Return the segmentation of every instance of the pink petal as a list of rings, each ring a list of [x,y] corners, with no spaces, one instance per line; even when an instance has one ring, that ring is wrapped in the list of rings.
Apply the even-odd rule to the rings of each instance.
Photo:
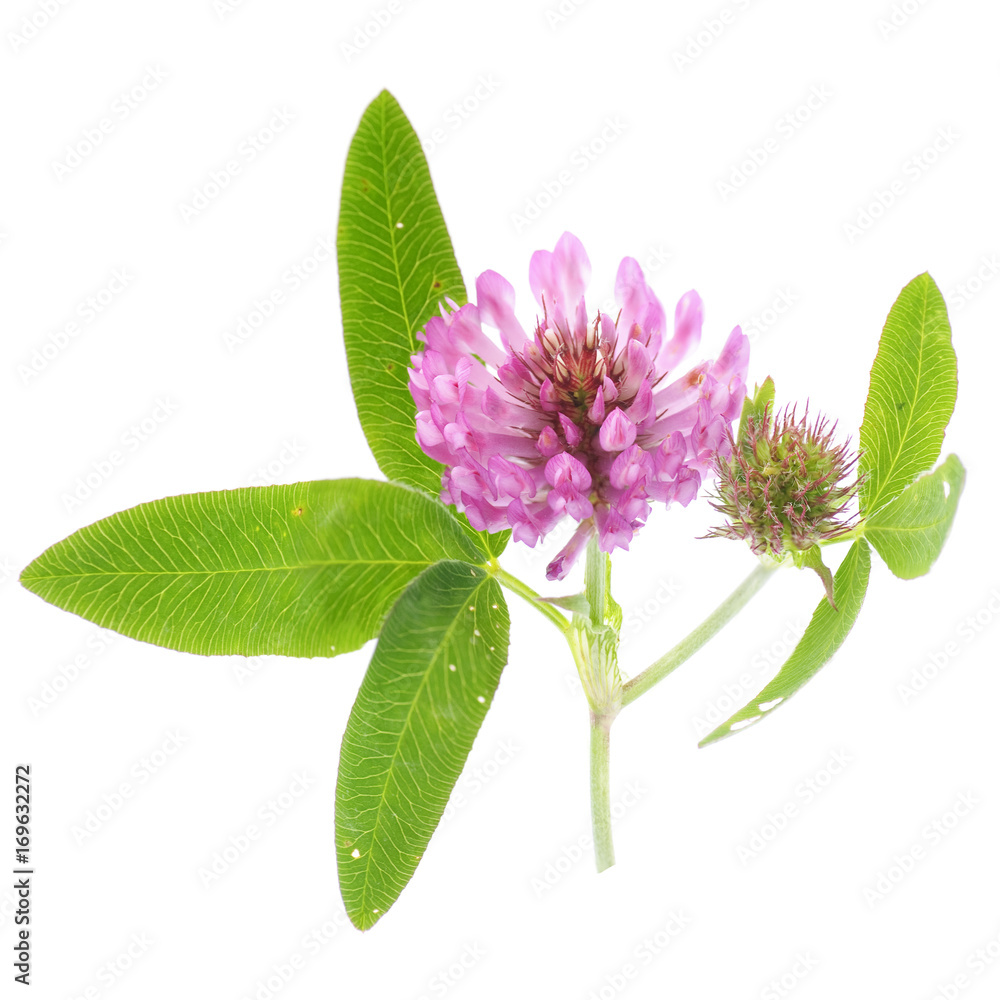
[[[426,349],[418,356],[420,370],[428,384],[437,376],[450,374],[450,368],[444,355],[440,352],[430,349]]]
[[[591,517],[593,513],[593,507],[589,499],[570,482],[566,482],[548,492],[547,502],[552,511],[559,515],[567,513],[578,521]]]
[[[595,398],[588,411],[588,417],[592,423],[599,423],[605,418],[605,396],[603,387],[598,387]]]
[[[634,533],[630,525],[618,511],[610,507],[603,507],[594,512],[600,538],[599,546],[601,551],[610,552],[617,548],[627,549]]]
[[[675,501],[686,507],[696,496],[701,484],[701,477],[697,471],[686,469],[681,472],[677,479]]]
[[[738,376],[733,376],[729,383],[728,387],[730,399],[727,407],[723,414],[727,422],[731,422],[737,418],[741,413],[744,400],[746,396],[746,386],[742,378]]]
[[[431,457],[447,464],[450,458],[450,453],[444,445],[444,436],[437,427],[428,411],[424,411],[417,414],[416,421],[416,438],[422,449]]]
[[[568,445],[572,448],[576,447],[582,439],[582,432],[578,426],[564,414],[560,413],[559,418],[562,430]]]
[[[442,353],[452,365],[461,357],[476,354],[485,362],[496,367],[504,363],[506,356],[499,346],[483,332],[480,322],[480,314],[476,305],[470,303],[460,308],[456,313],[430,317],[421,338],[425,341],[428,349]]]
[[[703,321],[703,303],[697,292],[691,289],[678,301],[675,311],[673,335],[663,343],[657,362],[657,368],[661,371],[672,371],[688,353],[696,347],[700,341]]]
[[[523,502],[519,498],[511,501],[507,508],[507,519],[512,531],[512,536],[515,541],[523,542],[531,547],[535,546],[542,533],[540,529],[529,515]]]
[[[485,362],[495,368],[504,363],[507,355],[497,344],[486,335],[481,326],[481,311],[476,305],[469,303],[451,317],[450,332],[455,348],[466,355],[476,354]],[[511,305],[513,307],[513,293]]]
[[[673,432],[661,442],[653,457],[653,463],[654,473],[657,479],[663,481],[676,479],[687,451],[687,446],[684,436],[679,432]]]
[[[509,425],[517,419],[519,411],[525,408],[495,385],[488,385],[481,398],[481,409],[483,413],[495,422]]]
[[[589,520],[581,523],[568,542],[548,566],[546,570],[546,578],[553,581],[563,579],[575,563],[595,532],[594,522]]]
[[[582,492],[590,489],[592,482],[590,473],[585,465],[574,457],[564,452],[549,459],[545,467],[545,477],[551,486],[557,487],[568,481]]]
[[[665,312],[659,300],[646,283],[641,267],[634,258],[626,257],[620,262],[615,283],[615,300],[621,311],[618,320],[619,336],[633,336],[633,327],[637,325],[640,329],[643,342],[648,344],[654,357],[666,328]]]
[[[723,417],[714,413],[708,400],[703,399],[698,402],[698,421],[691,433],[691,446],[699,463],[709,462],[715,454],[726,435],[727,426]]]
[[[745,382],[749,357],[749,341],[738,326],[733,329],[722,350],[710,370],[712,375],[720,381],[727,382],[736,374]]]
[[[495,271],[488,270],[479,275],[476,281],[476,296],[481,321],[495,327],[500,331],[502,341],[508,352],[521,350],[527,339],[524,331],[514,313],[515,296],[514,289],[508,281]]]
[[[557,243],[554,252],[539,250],[532,255],[529,267],[529,284],[538,304],[551,312],[558,313],[567,319],[577,319],[577,307],[582,300],[591,275],[591,264],[581,242],[570,233],[564,232]]]
[[[637,431],[635,424],[629,419],[621,409],[615,409],[607,417],[601,426],[599,433],[599,440],[601,448],[606,452],[621,451],[634,443]]]
[[[430,397],[428,384],[422,373],[417,369],[408,368],[408,387],[415,404],[418,411],[423,410],[428,408],[430,404]]]
[[[607,313],[600,313],[600,341],[614,349],[617,342],[617,331],[614,317]]]
[[[644,482],[647,477],[653,470],[653,463],[649,456],[638,445],[631,445],[616,458],[611,467],[609,478],[614,487],[621,490],[626,490]]]
[[[493,496],[493,490],[488,480],[484,477],[482,467],[471,461],[469,465],[455,465],[450,471],[451,482],[463,495],[467,504],[471,499],[483,499],[488,491]]]
[[[468,421],[463,413],[458,413],[455,420],[444,427],[444,436],[452,450],[457,453],[467,449],[474,454],[478,452],[478,449],[474,433],[470,427]]]
[[[530,500],[535,494],[536,490],[532,479],[526,470],[506,459],[499,456],[494,456],[489,459],[488,468],[491,477],[494,483],[496,496],[520,497],[525,494]]]
[[[562,445],[555,431],[551,425],[546,425],[542,430],[537,439],[536,446],[540,454],[548,458],[552,457],[562,450]]]
[[[654,414],[652,391],[649,378],[643,380],[633,401],[627,410],[628,416],[636,425],[640,425]]]
[[[543,409],[550,412],[558,410],[559,404],[559,395],[550,378],[546,378],[541,384],[539,392],[539,396],[541,403]]]
[[[637,392],[643,380],[651,374],[653,369],[649,351],[641,341],[631,340],[627,345],[622,359],[623,371],[618,388],[621,397],[626,400],[631,399]]]
[[[630,490],[615,502],[615,507],[634,530],[644,523],[650,512],[651,508],[646,499],[645,491],[639,486],[636,490]]]

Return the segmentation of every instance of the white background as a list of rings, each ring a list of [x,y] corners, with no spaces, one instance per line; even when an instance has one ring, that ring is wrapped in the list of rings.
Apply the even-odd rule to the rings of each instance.
[[[34,995],[46,997],[604,997],[917,997],[998,995],[1000,963],[977,965],[977,948],[1000,955],[998,731],[995,406],[997,360],[997,6],[985,1],[814,4],[781,0],[673,5],[635,0],[500,4],[397,0],[378,25],[375,0],[142,4],[103,0],[57,6],[10,0],[0,18],[3,131],[0,263],[4,456],[2,570],[4,820],[0,860],[13,866],[13,765],[33,764]],[[616,722],[612,759],[618,867],[596,877],[588,844],[587,711],[556,631],[513,596],[511,661],[445,821],[400,902],[365,936],[345,924],[335,875],[333,806],[340,737],[371,648],[332,660],[201,658],[114,637],[20,589],[19,570],[49,545],[93,520],[164,494],[377,473],[355,417],[343,356],[335,260],[329,259],[236,349],[223,338],[336,228],[343,159],[361,113],[382,87],[391,89],[430,148],[430,166],[467,284],[488,267],[512,279],[529,323],[528,257],[572,229],[593,259],[592,305],[607,299],[619,258],[633,254],[668,307],[693,286],[707,303],[703,355],[713,354],[737,321],[754,334],[750,381],[774,375],[780,401],[808,399],[856,438],[881,322],[902,285],[928,269],[949,299],[962,385],[946,442],[968,465],[968,484],[948,547],[928,578],[901,583],[876,559],[860,622],[832,664],[768,721],[702,752],[695,748],[709,712],[717,721],[763,686],[817,603],[818,581],[785,571],[720,638]],[[634,673],[683,635],[754,566],[743,545],[695,539],[713,520],[706,504],[654,514],[629,553],[615,556],[615,590],[626,611],[624,667]],[[198,874],[253,822],[264,834],[209,886]],[[184,220],[182,209],[233,158],[242,168],[204,210]],[[540,587],[546,555],[510,548],[505,566]],[[309,787],[268,827],[260,812],[305,773]],[[0,887],[4,980],[11,976],[12,890]],[[116,449],[125,456],[82,503],[72,491]],[[88,323],[86,304],[119,270],[129,283]],[[251,160],[244,152],[278,110],[293,120]],[[112,126],[89,155],[68,155],[104,117]],[[915,698],[900,693],[914,674],[935,674],[931,656],[946,664]],[[571,178],[556,197],[543,197],[562,170]],[[768,816],[791,814],[776,837]],[[667,940],[672,913],[685,925]]]

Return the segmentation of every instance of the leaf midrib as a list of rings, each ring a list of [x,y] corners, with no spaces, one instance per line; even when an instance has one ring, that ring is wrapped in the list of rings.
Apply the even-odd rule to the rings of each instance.
[[[378,807],[372,831],[364,873],[364,880],[361,891],[361,915],[367,912],[367,894],[370,883],[369,874],[383,808],[386,801],[386,792],[390,777],[396,764],[404,735],[408,732],[412,715],[431,674],[431,667],[451,636],[460,618],[460,614],[456,614],[429,658],[428,665],[412,700],[395,746],[391,760],[385,773],[386,779],[381,788]],[[471,600],[488,580],[487,575],[464,600]]]
[[[77,579],[87,577],[194,576],[205,576],[262,572],[294,571],[304,569],[346,565],[355,566],[376,566],[380,565],[403,566],[430,566],[437,560],[431,559],[422,560],[327,560],[305,563],[293,566],[262,566],[217,570],[201,570],[115,571],[86,573],[80,572],[59,574],[22,576],[22,581],[39,581]]]
[[[902,457],[913,420],[922,374],[922,365],[926,335],[926,321],[929,293],[926,281],[921,284],[924,297],[922,301],[922,312],[920,330],[920,349],[917,359],[917,376],[915,380],[906,427],[900,436],[898,448],[886,475],[880,478],[879,485],[880,493],[870,499],[870,504],[874,513],[880,509],[878,502],[887,482],[891,481],[894,471]]]
[[[410,323],[397,254],[396,237],[396,228],[392,218],[387,163],[388,146],[386,136],[386,103],[383,99],[380,103],[381,159],[383,178],[383,189],[385,193],[385,204],[387,227],[392,254],[393,263],[396,276],[403,321],[406,327],[406,333],[411,353],[416,352],[416,345]]]
[[[935,520],[915,525],[896,525],[868,524],[866,527],[866,534],[873,532],[925,532],[929,529],[933,528],[949,520],[952,516],[952,512],[947,512],[946,514]]]

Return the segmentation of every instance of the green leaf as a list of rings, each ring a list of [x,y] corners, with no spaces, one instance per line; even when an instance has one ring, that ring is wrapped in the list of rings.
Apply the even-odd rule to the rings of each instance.
[[[925,272],[911,281],[900,293],[886,320],[871,373],[870,386],[860,433],[861,457],[859,467],[863,477],[859,495],[862,516],[870,516],[897,497],[921,473],[933,466],[940,454],[945,428],[953,412],[957,391],[957,365],[945,303],[931,276]]]
[[[895,575],[903,579],[911,579],[927,573],[940,553],[951,527],[965,480],[965,470],[956,455],[950,455],[938,469],[918,479],[895,500],[867,519],[864,526],[865,535]]]
[[[420,142],[399,105],[384,89],[366,109],[350,146],[344,173],[337,242],[343,328],[351,382],[362,427],[378,464],[389,479],[407,483],[435,495],[440,493],[442,466],[422,452],[415,439],[415,407],[408,388],[407,368],[419,345],[415,335],[438,310],[438,303],[448,296],[460,305],[466,303],[466,292]]]
[[[347,912],[358,929],[369,929],[394,902],[412,875],[440,819],[488,709],[507,658],[509,635],[508,611],[498,583],[481,568],[450,560],[428,568],[405,590],[387,618],[348,722],[342,746],[336,796],[336,839],[340,885]]]
[[[383,617],[411,578],[445,557],[481,563],[485,558],[441,504],[406,486],[363,480],[337,480],[188,494],[145,503],[91,524],[49,548],[22,572],[21,583],[48,602],[133,638],[179,650],[202,654],[329,656],[355,649],[377,634]]]
[[[870,566],[870,550],[863,538],[853,543],[834,577],[834,593],[838,610],[834,610],[825,597],[821,599],[803,636],[778,673],[754,699],[700,741],[700,748],[714,743],[758,721],[779,704],[784,702],[794,694],[825,665],[841,645],[855,623],[867,589]]]
[[[770,412],[772,416],[775,396],[775,386],[772,378],[768,376],[762,384],[756,387],[752,399],[749,394],[744,398],[736,441],[745,441],[749,418],[753,417],[757,426],[761,427],[763,423],[765,412]]]
[[[393,95],[384,89],[366,109],[350,146],[344,173],[337,242],[342,320],[350,378],[361,425],[379,467],[389,479],[410,485],[438,497],[444,467],[423,452],[415,438],[416,409],[408,388],[407,368],[420,345],[416,336],[447,296],[462,306],[468,298],[419,139]],[[490,534],[474,532],[463,514],[455,516],[493,557],[503,552],[510,532]]]

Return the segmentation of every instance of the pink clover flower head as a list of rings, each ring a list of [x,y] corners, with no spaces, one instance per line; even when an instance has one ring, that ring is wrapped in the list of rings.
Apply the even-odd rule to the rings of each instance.
[[[552,251],[536,250],[529,264],[529,284],[541,311],[530,336],[516,317],[514,287],[495,271],[484,271],[476,281],[476,302],[458,308],[452,301],[430,320],[420,338],[426,347],[412,357],[409,387],[417,407],[416,438],[424,452],[446,466],[441,499],[464,511],[475,528],[492,532],[510,528],[514,539],[533,546],[566,517],[579,523],[573,537],[547,568],[548,579],[562,579],[595,532],[603,551],[626,548],[656,502],[690,504],[720,452],[727,449],[732,420],[741,413],[750,345],[738,326],[732,331],[717,359],[700,363],[677,377],[677,365],[700,342],[703,308],[698,293],[689,290],[676,305],[672,335],[668,337],[666,314],[634,258],[622,259],[615,283],[616,316],[599,311],[589,320],[584,297],[592,269],[580,240],[565,232]],[[486,326],[498,332],[499,344],[485,331]]]

